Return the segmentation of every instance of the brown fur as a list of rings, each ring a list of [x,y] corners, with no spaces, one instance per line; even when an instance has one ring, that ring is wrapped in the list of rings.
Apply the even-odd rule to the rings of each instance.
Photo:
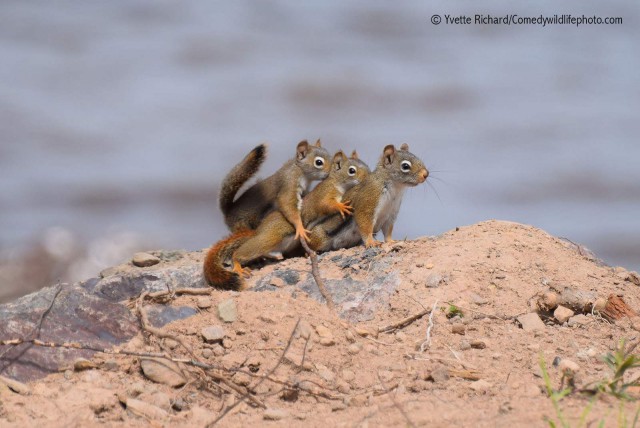
[[[228,270],[224,268],[224,264],[225,260],[229,260],[234,251],[251,237],[255,235],[255,231],[248,230],[244,230],[232,234],[217,243],[209,249],[205,258],[204,265],[204,275],[207,282],[213,287],[228,290],[241,290],[243,286],[243,282],[240,274],[233,270]]]

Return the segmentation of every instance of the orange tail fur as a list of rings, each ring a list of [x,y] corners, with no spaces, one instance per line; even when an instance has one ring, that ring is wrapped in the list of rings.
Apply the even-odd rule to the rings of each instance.
[[[218,242],[209,249],[204,261],[204,275],[207,282],[213,287],[228,290],[241,290],[244,286],[243,278],[235,271],[229,270],[224,267],[224,262],[231,259],[233,254],[246,240],[255,235],[255,231],[248,230],[244,230],[235,233]]]

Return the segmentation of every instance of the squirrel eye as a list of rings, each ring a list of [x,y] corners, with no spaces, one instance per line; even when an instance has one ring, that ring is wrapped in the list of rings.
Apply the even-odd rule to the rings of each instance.
[[[401,163],[401,170],[404,172],[409,172],[411,169],[412,163],[406,160]]]
[[[351,176],[355,175],[357,171],[356,167],[352,166],[348,168],[348,174]]]
[[[324,159],[321,157],[316,157],[314,161],[315,167],[318,168],[322,168],[324,165]]]

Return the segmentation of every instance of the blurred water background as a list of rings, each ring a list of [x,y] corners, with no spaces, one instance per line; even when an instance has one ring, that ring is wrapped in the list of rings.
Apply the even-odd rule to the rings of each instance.
[[[298,140],[321,138],[328,149],[355,149],[373,167],[384,144],[407,142],[432,170],[431,187],[423,185],[407,193],[394,232],[396,238],[436,235],[455,227],[493,218],[525,222],[585,245],[610,264],[640,269],[640,143],[640,49],[640,6],[635,0],[505,2],[343,1],[114,1],[104,2],[4,0],[0,5],[0,301],[56,280],[79,280],[144,248],[202,249],[226,233],[216,202],[219,182],[229,168],[256,144],[269,142],[269,158],[260,175],[267,176],[291,156]],[[434,14],[486,14],[622,16],[623,25],[548,26],[433,25],[429,19]]]

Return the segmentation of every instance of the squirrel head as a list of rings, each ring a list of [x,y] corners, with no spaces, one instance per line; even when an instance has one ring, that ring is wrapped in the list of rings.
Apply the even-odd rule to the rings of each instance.
[[[322,180],[328,176],[331,169],[330,156],[327,150],[322,148],[320,140],[317,140],[316,145],[310,145],[305,139],[297,145],[295,162],[302,170],[306,178],[310,180]]]
[[[332,168],[329,176],[333,178],[344,188],[342,189],[347,190],[363,181],[369,175],[370,171],[367,165],[359,159],[357,153],[354,151],[349,159],[341,150],[334,155],[332,163]]]
[[[401,145],[398,150],[392,145],[388,145],[384,148],[383,153],[378,164],[377,169],[383,171],[395,182],[401,183],[408,186],[415,186],[426,181],[429,173],[423,162],[417,157],[409,152],[409,148],[406,143]]]

